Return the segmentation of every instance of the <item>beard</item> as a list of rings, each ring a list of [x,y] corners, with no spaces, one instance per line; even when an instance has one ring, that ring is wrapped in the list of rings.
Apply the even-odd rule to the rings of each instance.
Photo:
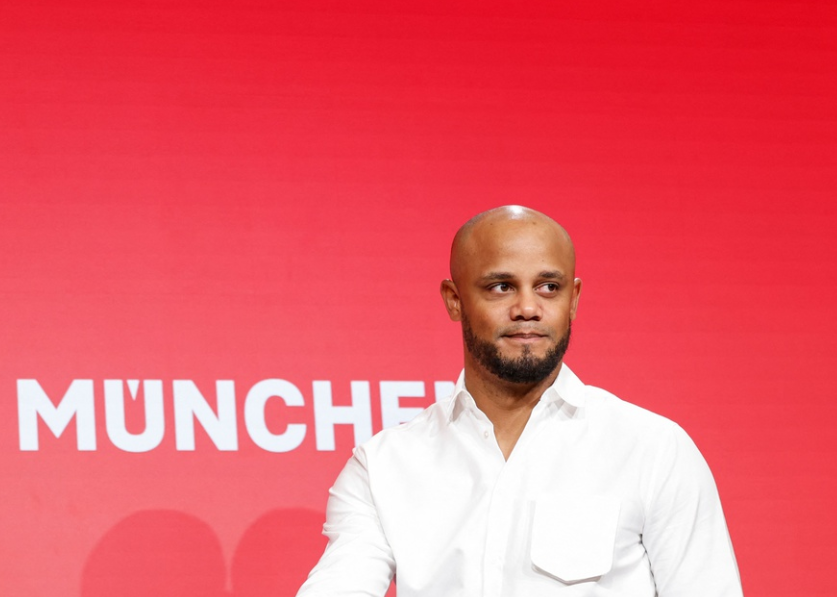
[[[469,321],[463,314],[462,321],[462,329],[465,346],[471,355],[488,371],[504,381],[519,384],[536,384],[546,379],[560,364],[568,348],[571,334],[571,322],[568,323],[567,330],[563,337],[540,358],[533,355],[529,345],[524,346],[522,354],[516,358],[508,358],[501,355],[495,344],[479,338],[474,334]]]

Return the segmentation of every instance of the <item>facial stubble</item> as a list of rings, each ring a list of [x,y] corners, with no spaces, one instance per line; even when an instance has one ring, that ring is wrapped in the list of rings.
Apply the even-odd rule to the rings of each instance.
[[[462,323],[462,331],[465,345],[470,354],[488,371],[504,381],[519,384],[534,384],[543,381],[556,369],[561,362],[568,348],[571,334],[571,321],[564,335],[555,345],[548,349],[545,355],[539,358],[532,354],[531,347],[527,345],[523,347],[522,355],[515,358],[508,358],[501,355],[496,345],[488,341],[479,338],[474,334],[468,319],[463,314]]]

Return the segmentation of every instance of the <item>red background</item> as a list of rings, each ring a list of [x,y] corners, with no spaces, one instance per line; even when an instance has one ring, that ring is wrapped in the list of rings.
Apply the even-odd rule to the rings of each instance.
[[[329,485],[354,446],[351,427],[339,427],[335,452],[315,450],[311,381],[331,380],[336,403],[348,404],[352,379],[371,382],[374,429],[380,429],[380,380],[421,380],[428,398],[401,400],[405,406],[430,403],[433,381],[455,380],[462,362],[458,328],[447,320],[437,292],[454,230],[474,212],[518,202],[549,213],[566,226],[576,242],[584,288],[568,362],[583,380],[674,419],[692,435],[715,472],[748,596],[831,595],[837,461],[833,435],[837,268],[833,232],[837,219],[837,12],[832,2],[573,3],[257,2],[51,2],[6,0],[0,10],[0,299],[4,334],[0,347],[0,594],[31,597],[123,595],[292,595],[325,543],[318,533]],[[74,423],[58,439],[41,425],[39,451],[19,450],[16,379],[34,378],[56,402],[74,379],[94,379],[99,446],[95,453],[76,450]],[[161,379],[165,390],[166,434],[159,448],[135,455],[115,448],[104,431],[102,384],[105,379]],[[216,379],[235,380],[240,449],[223,453],[199,430],[194,453],[175,450],[171,398],[174,379],[192,379],[213,405]],[[271,429],[304,422],[309,431],[299,449],[275,455],[256,447],[244,431],[242,407],[248,388],[266,378],[287,379],[302,391],[305,407],[268,406]],[[141,412],[129,406],[129,428],[142,430]]]

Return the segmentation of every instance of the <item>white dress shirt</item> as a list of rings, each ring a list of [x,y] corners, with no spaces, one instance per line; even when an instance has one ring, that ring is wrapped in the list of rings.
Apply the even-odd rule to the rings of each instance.
[[[554,384],[542,395],[507,462],[504,458],[487,417],[478,409],[461,376],[450,399],[430,406],[411,422],[380,433],[356,449],[331,490],[324,533],[329,541],[324,554],[297,597],[383,596],[395,573],[398,597],[536,597],[541,596],[634,597],[741,597],[739,576],[715,484],[703,457],[683,430],[669,420],[621,400],[606,391],[585,385],[564,364]]]

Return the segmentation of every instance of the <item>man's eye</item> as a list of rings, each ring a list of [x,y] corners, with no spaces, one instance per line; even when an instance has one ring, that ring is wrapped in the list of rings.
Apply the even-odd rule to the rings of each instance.
[[[559,285],[555,283],[546,283],[541,286],[541,289],[543,292],[552,293],[558,292],[559,288]]]
[[[491,292],[499,293],[503,293],[507,292],[511,290],[511,286],[506,283],[499,283],[490,287]]]

